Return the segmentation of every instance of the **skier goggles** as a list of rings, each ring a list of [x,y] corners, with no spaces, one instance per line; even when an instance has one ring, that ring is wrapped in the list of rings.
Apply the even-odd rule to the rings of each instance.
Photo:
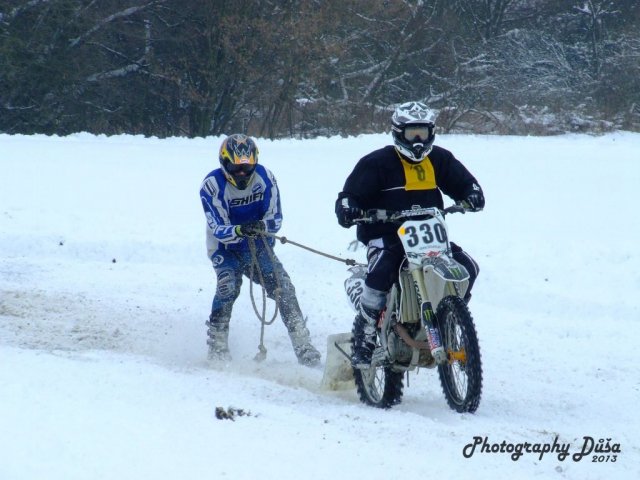
[[[404,130],[404,138],[408,141],[415,141],[416,137],[418,140],[425,141],[429,139],[431,135],[433,130],[433,126],[429,125],[416,125],[414,126],[406,126]]]
[[[245,163],[243,164],[227,163],[226,170],[231,174],[237,174],[241,172],[247,174],[252,173],[255,169],[256,165],[254,164]]]

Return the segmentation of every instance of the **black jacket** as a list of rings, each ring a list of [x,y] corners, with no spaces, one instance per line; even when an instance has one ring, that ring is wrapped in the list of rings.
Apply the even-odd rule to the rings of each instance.
[[[348,177],[336,203],[336,208],[343,197],[350,197],[358,207],[366,210],[374,208],[392,210],[410,209],[415,205],[422,207],[444,207],[442,193],[457,201],[466,199],[468,195],[474,192],[474,183],[479,188],[477,180],[453,154],[444,148],[434,146],[427,158],[416,164],[404,160],[391,145],[372,152],[359,160],[352,172]],[[396,234],[397,225],[381,224],[357,225],[357,239],[366,244],[372,239]]]

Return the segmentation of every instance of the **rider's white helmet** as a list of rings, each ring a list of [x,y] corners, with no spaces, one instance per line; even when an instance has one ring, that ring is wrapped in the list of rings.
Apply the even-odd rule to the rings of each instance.
[[[432,149],[435,138],[435,123],[436,113],[421,102],[409,102],[400,105],[396,108],[392,117],[392,134],[395,147],[398,152],[410,162],[417,163],[425,159]]]

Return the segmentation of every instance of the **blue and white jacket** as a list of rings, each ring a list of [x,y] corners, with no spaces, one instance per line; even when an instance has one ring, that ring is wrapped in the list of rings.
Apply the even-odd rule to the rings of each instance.
[[[262,220],[265,224],[268,233],[277,233],[281,226],[282,216],[279,192],[275,178],[271,172],[259,163],[246,190],[239,190],[227,181],[221,168],[216,169],[209,173],[203,181],[200,191],[202,204],[207,220],[206,238],[207,252],[210,259],[220,249],[240,251],[248,251],[249,247],[246,238],[237,236],[233,227],[249,222]],[[269,242],[272,246],[275,242],[273,237],[268,237]]]

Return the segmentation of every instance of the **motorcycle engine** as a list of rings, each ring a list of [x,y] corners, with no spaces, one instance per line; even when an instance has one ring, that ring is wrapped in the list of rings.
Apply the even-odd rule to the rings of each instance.
[[[387,338],[390,360],[407,366],[411,361],[413,353],[413,349],[406,344],[398,335],[395,331],[390,331]]]

